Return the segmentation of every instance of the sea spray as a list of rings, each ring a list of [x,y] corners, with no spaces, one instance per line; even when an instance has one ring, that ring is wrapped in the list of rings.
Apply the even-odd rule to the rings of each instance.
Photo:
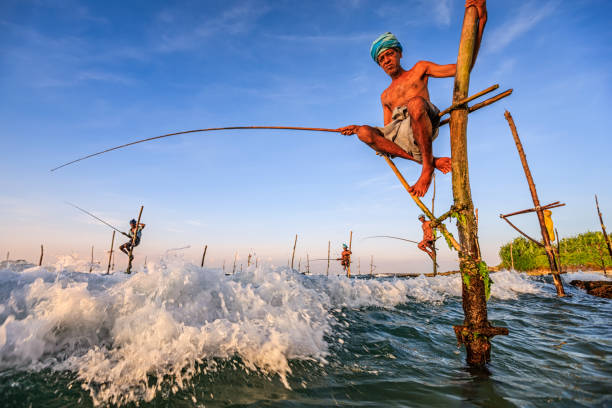
[[[443,303],[447,298],[460,296],[460,276],[406,279],[348,279],[344,277],[306,276],[288,270],[267,265],[252,266],[242,273],[226,277],[220,269],[201,268],[176,257],[166,257],[131,276],[120,274],[105,276],[77,272],[88,270],[86,263],[64,256],[56,266],[30,268],[19,273],[4,269],[0,275],[3,290],[0,294],[0,368],[40,370],[44,368],[75,373],[81,387],[87,390],[95,404],[150,401],[167,385],[175,392],[188,386],[194,375],[216,369],[216,361],[235,361],[240,369],[256,372],[265,377],[276,379],[289,389],[292,361],[310,361],[326,365],[331,349],[342,349],[349,322],[339,323],[344,308],[357,309],[367,307],[391,308],[409,302]],[[493,299],[515,299],[518,293],[539,293],[544,284],[515,273],[501,272],[493,275]]]

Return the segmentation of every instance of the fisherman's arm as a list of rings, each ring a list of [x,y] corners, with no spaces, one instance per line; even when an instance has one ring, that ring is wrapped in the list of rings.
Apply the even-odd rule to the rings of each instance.
[[[456,64],[449,64],[441,65],[428,61],[419,61],[416,66],[418,68],[422,70],[424,75],[437,78],[454,77],[456,73]]]
[[[144,223],[140,223],[139,225],[140,229],[144,229],[146,225]]]

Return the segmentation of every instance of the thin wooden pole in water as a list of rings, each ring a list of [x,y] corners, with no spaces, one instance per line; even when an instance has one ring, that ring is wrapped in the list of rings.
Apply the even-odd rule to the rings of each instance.
[[[91,260],[90,264],[89,273],[91,273],[93,269],[94,257],[94,247],[92,244],[91,251]]]
[[[250,266],[252,254],[250,252],[248,255],[247,263],[247,267],[249,267]]]
[[[111,243],[111,247],[110,247],[108,263],[107,270],[107,276],[110,272],[111,264],[112,261],[113,251],[115,236],[116,231],[114,230],[113,230]]]
[[[298,263],[298,272],[301,272],[301,258],[300,256]]]
[[[42,244],[41,245],[41,250],[40,255],[39,262],[38,266],[42,266],[43,257],[44,253],[44,248]]]
[[[307,259],[306,274],[310,274],[310,269],[309,254],[307,253],[306,255]]]
[[[435,230],[433,231],[434,235],[434,238],[432,247],[433,275],[436,276],[437,274],[437,252],[435,234]],[[431,210],[432,214],[435,214],[435,209],[436,187],[436,181],[435,172],[432,176],[433,180],[433,192],[432,197]]]
[[[330,258],[330,249],[331,241],[328,241],[328,248],[327,265],[326,276],[329,276]]]
[[[207,254],[207,245],[205,245],[203,252],[202,258],[201,261],[201,267],[204,267],[206,252]]]
[[[232,275],[235,274],[236,268],[237,256],[237,252],[235,252],[235,255],[233,264]]]
[[[136,230],[133,235],[132,239],[132,243],[129,250],[128,257],[128,265],[126,271],[127,275],[131,273],[134,246],[137,238],[140,225],[141,218],[144,206],[141,206],[138,217],[136,226]]]
[[[604,236],[605,241],[607,245],[609,255],[612,257],[612,245],[610,241],[610,238],[607,233],[606,230],[603,220],[602,214],[599,207],[597,195],[595,195],[596,206],[600,223],[601,228]]]
[[[373,275],[373,255],[371,255],[370,270],[370,277],[374,276]]]
[[[222,270],[223,268],[223,272],[225,275],[226,262],[225,258],[223,261],[223,265]]]
[[[290,264],[292,271],[294,267],[294,262],[296,246],[297,244],[298,234],[296,234],[295,238],[294,243],[291,260],[291,266]]]
[[[543,211],[540,206],[540,202],[535,185],[526,157],[524,150],[511,114],[506,110],[504,114],[512,133],[528,184],[540,226],[544,247],[549,263],[555,286],[559,297],[564,297],[565,293],[562,281],[559,275],[560,271],[554,255],[550,240],[550,237],[546,227]]]
[[[350,278],[351,276],[351,255],[349,255],[347,270],[347,277]],[[350,232],[349,248],[349,252],[353,251],[352,250],[352,238],[353,234],[351,230]]]
[[[450,133],[452,172],[452,181],[454,205],[459,215],[457,225],[460,245],[459,249],[460,269],[462,276],[462,294],[464,317],[463,325],[453,326],[459,343],[465,344],[467,355],[467,363],[471,366],[484,366],[490,359],[490,338],[499,334],[508,334],[507,328],[493,328],[488,320],[486,303],[490,282],[487,265],[482,262],[480,257],[474,209],[469,178],[467,147],[467,133],[468,109],[464,106],[459,106],[451,112],[450,123]],[[453,97],[453,102],[460,101],[468,95],[470,75],[477,38],[478,15],[476,7],[465,8],[463,24],[457,61]]]

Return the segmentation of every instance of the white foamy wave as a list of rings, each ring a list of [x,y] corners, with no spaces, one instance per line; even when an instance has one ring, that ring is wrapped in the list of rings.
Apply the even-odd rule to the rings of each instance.
[[[604,275],[603,273],[589,272],[585,272],[579,271],[581,272],[572,272],[561,275],[563,281],[569,284],[572,280],[595,281],[605,281],[612,280],[612,272],[608,271],[608,275]]]
[[[276,376],[289,388],[288,377],[291,373],[290,360],[310,360],[325,364],[329,346],[328,341],[343,341],[330,335],[338,322],[331,311],[343,307],[356,308],[370,306],[392,307],[411,301],[438,302],[461,295],[460,275],[401,279],[347,279],[343,277],[304,276],[286,269],[267,266],[251,267],[242,273],[226,277],[219,269],[203,269],[175,257],[167,257],[129,276],[122,274],[107,276],[76,272],[90,268],[79,260],[64,258],[53,267],[34,267],[18,273],[4,270],[0,276],[0,368],[26,367],[37,370],[43,367],[74,371],[96,404],[151,400],[169,378],[181,389],[198,370],[214,370],[214,359],[229,359],[238,356],[246,370],[254,370],[270,377]],[[515,298],[518,293],[538,293],[540,284],[523,275],[507,272],[493,274],[492,296],[501,299]]]

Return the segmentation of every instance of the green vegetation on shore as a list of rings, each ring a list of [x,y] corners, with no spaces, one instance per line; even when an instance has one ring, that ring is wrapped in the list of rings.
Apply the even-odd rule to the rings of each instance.
[[[612,260],[608,253],[603,233],[599,232],[586,232],[577,236],[561,239],[560,246],[561,265],[563,269],[580,269],[585,270],[602,269],[605,262],[606,268],[612,267]],[[512,241],[512,254],[514,262],[514,269],[518,271],[530,271],[544,269],[549,269],[548,261],[544,249],[538,246],[534,243],[522,237],[519,237]],[[511,265],[510,242],[500,248],[499,255],[502,261],[500,267],[504,269],[510,269]]]

